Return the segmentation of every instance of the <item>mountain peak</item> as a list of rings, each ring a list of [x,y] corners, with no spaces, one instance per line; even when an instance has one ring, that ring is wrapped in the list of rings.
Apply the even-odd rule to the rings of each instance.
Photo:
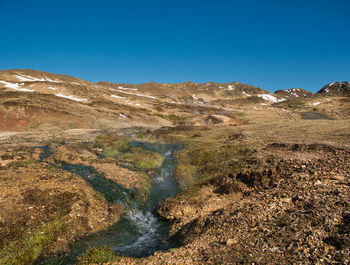
[[[323,94],[331,96],[350,96],[350,85],[348,81],[345,81],[341,82],[335,82],[328,84],[321,89],[321,90],[316,93],[320,94]]]

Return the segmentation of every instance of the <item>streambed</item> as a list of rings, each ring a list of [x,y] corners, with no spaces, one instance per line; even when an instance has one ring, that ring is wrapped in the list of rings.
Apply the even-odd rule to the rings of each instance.
[[[117,254],[125,256],[136,257],[142,257],[150,255],[159,250],[165,250],[179,246],[178,242],[174,240],[167,240],[167,235],[171,225],[166,221],[159,218],[156,211],[160,203],[164,201],[166,198],[175,196],[180,190],[178,183],[174,179],[174,173],[176,166],[176,162],[174,156],[175,151],[182,148],[182,144],[154,144],[136,141],[132,141],[131,146],[159,153],[165,158],[159,171],[151,175],[153,183],[146,201],[143,205],[135,200],[134,191],[126,189],[124,187],[106,179],[92,167],[85,166],[80,164],[76,165],[65,163],[61,163],[63,169],[78,175],[90,184],[96,190],[103,194],[108,202],[112,203],[117,202],[124,205],[125,211],[123,215],[119,221],[107,229],[98,233],[90,235],[77,241],[73,244],[70,252],[66,256],[59,259],[58,264],[72,264],[76,258],[89,248],[107,246],[115,250]],[[39,264],[49,264],[44,261]]]

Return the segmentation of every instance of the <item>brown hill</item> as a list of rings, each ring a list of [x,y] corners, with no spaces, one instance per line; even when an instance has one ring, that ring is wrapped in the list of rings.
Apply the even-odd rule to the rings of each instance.
[[[246,84],[236,82],[226,83],[217,83],[213,82],[203,83],[186,82],[174,84],[165,83],[123,84],[104,82],[95,83],[71,76],[54,74],[42,71],[17,69],[0,71],[0,130],[15,130],[91,128],[95,129],[140,126],[156,127],[178,125],[235,124],[240,121],[240,117],[244,114],[251,111],[258,112],[269,109],[286,111],[288,109],[295,111],[295,101],[300,111],[308,111],[310,107],[315,108],[322,108],[331,102],[320,103],[312,101],[312,93],[298,88],[287,90],[280,90],[273,94],[265,90]],[[346,82],[325,86],[325,92],[330,86],[337,92],[345,94],[350,84]],[[325,94],[320,92],[319,96]]]
[[[275,95],[282,97],[286,99],[299,99],[309,97],[313,95],[313,93],[308,91],[301,88],[293,88],[291,89],[287,89],[279,90],[275,91]]]
[[[321,89],[321,90],[316,93],[318,94],[323,94],[329,96],[350,96],[350,85],[348,81],[343,81],[345,82],[335,82],[328,84]]]

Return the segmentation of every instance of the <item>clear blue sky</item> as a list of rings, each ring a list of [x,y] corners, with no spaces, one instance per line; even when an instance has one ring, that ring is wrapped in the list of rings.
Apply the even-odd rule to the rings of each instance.
[[[86,0],[0,0],[0,69],[28,68],[76,76],[92,81],[106,81],[126,83],[137,83],[153,81],[170,83],[187,81],[202,82],[212,81],[221,82],[237,81],[254,85],[271,91],[296,87],[301,87],[314,92],[329,82],[350,80],[350,0],[280,0],[276,1],[252,0],[186,0],[129,0],[117,1],[99,0],[94,1]]]

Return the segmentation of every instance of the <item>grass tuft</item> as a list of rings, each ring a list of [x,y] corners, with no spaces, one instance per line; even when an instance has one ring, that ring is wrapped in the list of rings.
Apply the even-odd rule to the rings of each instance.
[[[11,265],[33,264],[36,259],[53,243],[57,240],[57,238],[64,228],[62,221],[53,221],[53,222],[45,224],[31,235],[21,241],[11,243],[3,248],[0,252],[0,265],[6,265],[13,264]]]
[[[127,153],[125,153],[119,156],[118,160],[132,164],[137,170],[145,171],[152,170],[159,168],[162,164],[164,159],[160,154],[142,149],[140,148],[134,147]]]
[[[105,156],[112,157],[117,157],[120,153],[125,152],[129,149],[130,141],[128,137],[116,135],[99,135],[99,136],[95,138],[95,142],[94,143],[95,147],[98,147],[103,149],[104,153]]]
[[[115,253],[115,251],[108,247],[104,246],[102,247],[98,247],[87,250],[83,255],[83,256],[79,258],[77,265],[94,264],[100,264],[111,261],[115,261],[119,258],[118,257]]]

